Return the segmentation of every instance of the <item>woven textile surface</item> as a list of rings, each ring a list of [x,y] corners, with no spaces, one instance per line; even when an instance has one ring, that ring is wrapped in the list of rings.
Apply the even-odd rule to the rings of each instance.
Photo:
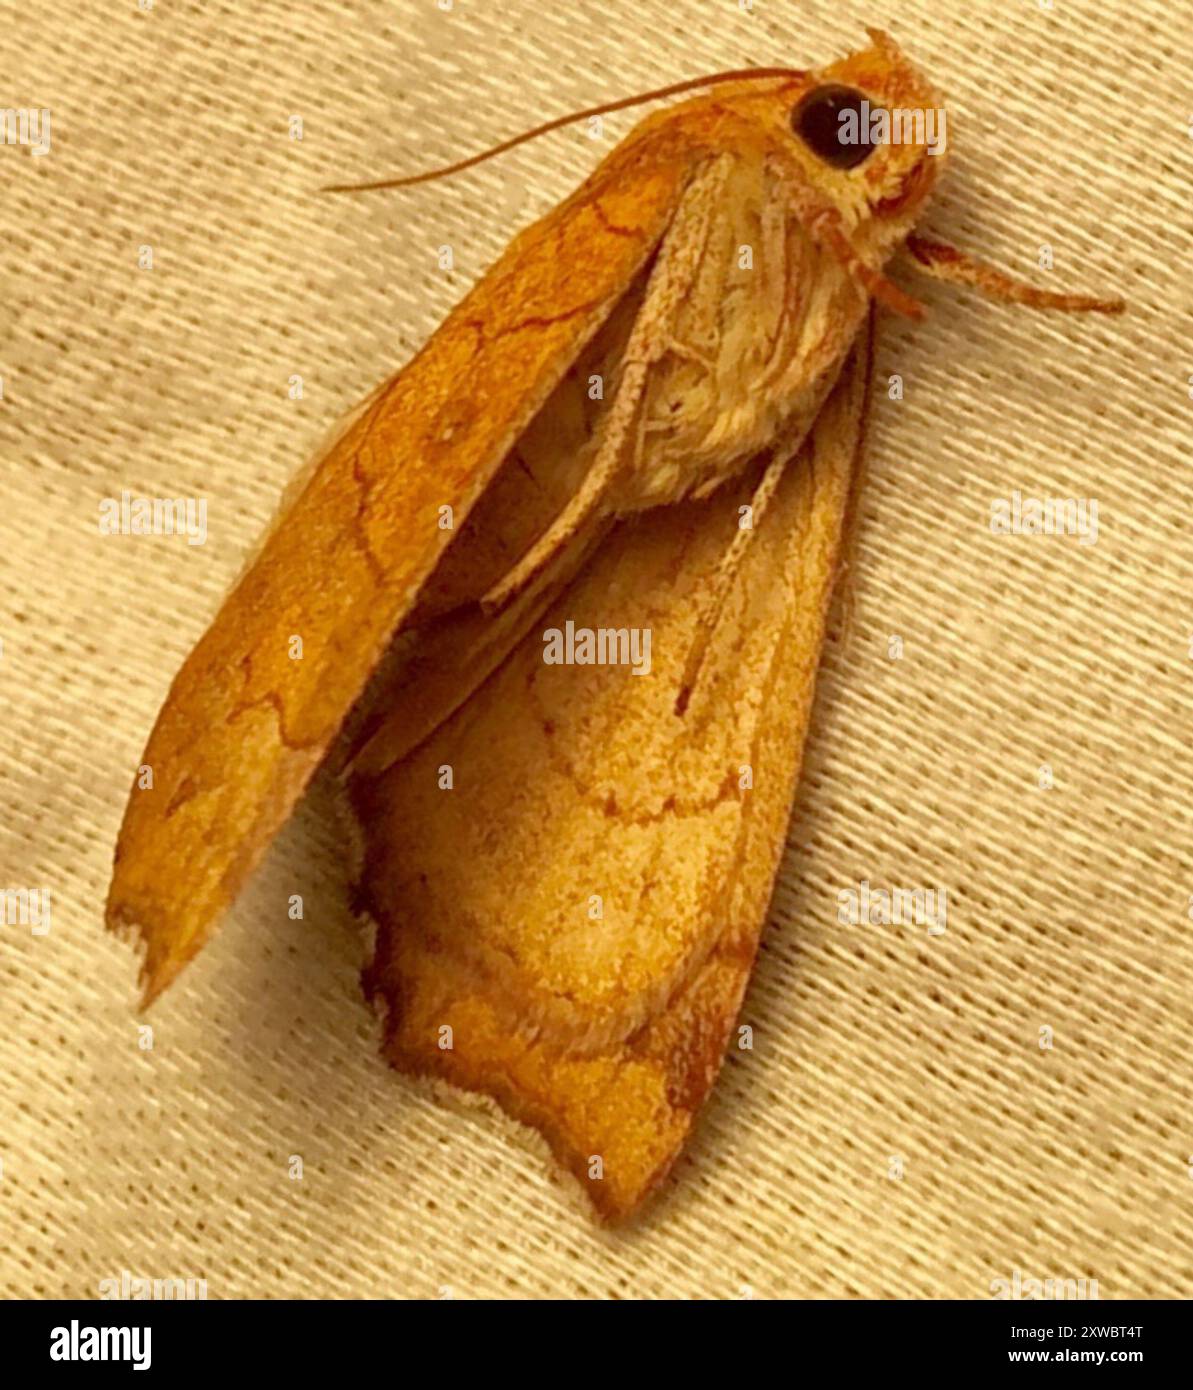
[[[1159,0],[592,1],[400,0],[383,3],[128,3],[109,6],[3,5],[0,107],[51,111],[49,150],[0,144],[4,215],[0,427],[0,888],[51,890],[50,931],[6,920],[0,930],[0,1295],[93,1297],[110,1277],[205,1278],[210,1297],[989,1297],[998,1279],[1096,1279],[1100,1297],[1193,1296],[1193,1063],[1193,749],[1193,580],[1189,227],[1191,13]],[[321,183],[428,169],[563,112],[696,75],[749,64],[817,65],[865,43],[864,24],[885,26],[946,94],[951,167],[926,228],[1037,285],[1126,296],[1123,319],[1032,314],[903,274],[931,311],[919,325],[882,315],[868,477],[849,584],[852,633],[827,653],[790,840],[744,1015],[755,1046],[732,1054],[672,1182],[631,1227],[600,1230],[534,1137],[503,1117],[435,1097],[387,1069],[358,979],[366,948],[349,909],[344,841],[327,779],[318,782],[209,947],[145,1018],[136,1009],[134,953],[101,929],[112,851],[134,767],[172,676],[231,584],[289,479],[348,408],[409,357],[512,234],[572,189],[641,112],[568,127],[448,181],[354,199],[317,195]],[[206,499],[207,541],[101,534],[100,505],[123,495]],[[869,887],[946,890],[947,928],[839,922],[841,893]],[[1081,499],[1087,534],[999,534],[991,508],[1019,497]]]

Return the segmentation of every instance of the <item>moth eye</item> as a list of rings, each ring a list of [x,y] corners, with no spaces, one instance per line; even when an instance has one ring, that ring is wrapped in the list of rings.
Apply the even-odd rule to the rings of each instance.
[[[838,169],[852,169],[865,161],[876,147],[870,140],[870,105],[863,93],[843,85],[825,85],[810,92],[794,108],[791,114],[791,128],[825,164]]]

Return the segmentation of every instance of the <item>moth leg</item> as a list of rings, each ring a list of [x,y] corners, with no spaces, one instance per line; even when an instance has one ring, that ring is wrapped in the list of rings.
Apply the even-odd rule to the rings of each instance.
[[[641,458],[646,430],[640,415],[649,375],[654,366],[671,351],[693,351],[676,344],[675,318],[695,285],[708,241],[714,213],[734,163],[725,156],[713,161],[699,195],[685,198],[667,232],[626,352],[625,366],[607,433],[591,469],[579,489],[550,526],[508,573],[483,596],[482,608],[492,614],[511,602],[598,513],[618,511],[609,497],[624,474],[628,446],[633,445],[634,457]]]
[[[542,575],[562,550],[573,544],[577,536],[587,529],[600,512],[607,510],[606,499],[622,471],[625,445],[631,435],[640,442],[642,430],[638,409],[649,363],[627,365],[621,391],[627,389],[627,406],[622,421],[611,428],[611,433],[577,491],[544,533],[481,599],[482,608],[488,615],[501,611]]]
[[[913,235],[908,237],[906,244],[917,269],[943,281],[973,286],[992,299],[1033,308],[1077,312],[1123,313],[1126,306],[1122,299],[1103,299],[1091,296],[1050,292],[1018,280],[969,256],[948,244]]]
[[[518,562],[483,597],[482,606],[489,614],[503,609],[542,573],[561,549],[572,544],[576,536],[606,504],[608,497],[623,470],[626,443],[633,437],[637,456],[641,457],[644,435],[669,428],[667,421],[643,421],[638,416],[650,367],[669,354],[695,362],[712,375],[715,369],[708,355],[672,337],[659,344],[645,361],[628,364],[619,393],[619,405],[624,402],[621,424],[611,428],[611,436],[578,490],[551,525]]]
[[[767,465],[751,499],[750,506],[750,527],[740,527],[722,556],[710,586],[706,588],[698,604],[695,635],[687,657],[675,708],[677,716],[685,713],[730,589],[747,552],[753,535],[775,493],[790,458],[789,454],[785,451],[774,456]]]
[[[833,205],[822,202],[815,192],[803,184],[784,178],[783,191],[791,211],[813,241],[835,259],[841,266],[870,297],[903,316],[919,321],[924,315],[924,307],[892,281],[880,270],[870,265],[853,245],[844,227],[840,212]]]
[[[655,341],[656,323],[669,320],[671,309],[689,290],[698,262],[690,256],[678,266],[671,260],[644,306],[630,346],[635,355],[627,359],[608,430],[594,462],[579,489],[539,539],[483,597],[481,606],[489,614],[500,610],[516,598],[591,521],[598,512],[617,510],[609,504],[609,496],[624,473],[627,451],[631,446],[634,456],[641,457],[648,427],[640,415],[649,373],[659,360],[678,348],[672,335]]]
[[[710,355],[676,338],[671,338],[657,354],[660,359],[669,356],[697,365],[710,379],[716,376],[716,365]],[[648,434],[666,433],[673,428],[672,420],[663,418],[647,421],[644,431]]]
[[[656,346],[643,358],[627,363],[618,392],[616,415],[610,422],[609,437],[603,442],[593,465],[575,494],[544,533],[499,581],[482,598],[482,607],[488,614],[499,611],[512,601],[548,567],[560,550],[572,544],[576,535],[589,525],[597,513],[610,510],[609,496],[624,472],[627,447],[631,445],[635,456],[641,457],[646,433],[651,427],[640,414],[649,372],[658,360],[676,348],[669,340]]]
[[[666,344],[664,349],[658,356],[670,355],[697,364],[711,377],[716,375],[716,365],[709,353],[701,350],[673,336]]]

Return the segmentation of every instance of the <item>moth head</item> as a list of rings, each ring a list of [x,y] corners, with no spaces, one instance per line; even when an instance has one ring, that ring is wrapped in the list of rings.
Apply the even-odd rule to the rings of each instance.
[[[871,46],[817,71],[763,67],[740,69],[691,79],[554,118],[476,154],[427,172],[357,184],[334,185],[324,191],[359,192],[405,187],[457,173],[581,118],[592,120],[657,99],[705,88],[702,95],[645,118],[575,196],[582,197],[631,170],[641,175],[656,166],[733,151],[779,171],[790,211],[820,248],[827,250],[869,295],[901,313],[920,318],[923,307],[883,275],[884,262],[905,244],[917,268],[940,279],[975,286],[997,300],[1042,308],[1119,313],[1126,307],[1122,300],[1052,293],[1019,282],[947,245],[912,234],[943,170],[947,148],[946,113],[936,92],[885,32],[870,28]]]
[[[842,233],[865,259],[880,262],[910,234],[940,175],[947,148],[947,116],[936,92],[885,33],[870,29],[871,46],[809,75],[806,87],[793,101],[788,114],[791,159],[821,207],[832,210]]]

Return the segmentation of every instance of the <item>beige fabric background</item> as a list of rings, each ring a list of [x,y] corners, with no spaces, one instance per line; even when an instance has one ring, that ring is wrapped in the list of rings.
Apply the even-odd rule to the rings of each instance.
[[[995,1278],[1096,1278],[1102,1297],[1191,1295],[1193,950],[1190,933],[1193,478],[1190,455],[1189,91],[1193,17],[1159,0],[903,0],[897,4],[610,0],[321,4],[124,2],[101,6],[4,5],[0,18],[1,105],[52,108],[52,153],[0,147],[5,232],[0,257],[0,564],[3,568],[0,887],[50,887],[54,917],[48,937],[8,924],[0,935],[0,1293],[92,1297],[107,1276],[206,1277],[211,1297],[846,1296],[987,1298]],[[774,915],[745,1009],[756,1051],[732,1056],[671,1192],[632,1230],[598,1231],[531,1139],[507,1121],[437,1103],[385,1069],[356,979],[363,951],[344,896],[343,848],[324,787],[309,798],[211,948],[153,1012],[154,1050],[139,1050],[132,953],[100,930],[112,848],[132,769],[175,669],[212,614],[288,478],[339,416],[414,350],[515,229],[571,189],[602,151],[578,126],[448,182],[357,201],[314,196],[320,181],[424,168],[576,106],[739,63],[819,63],[864,40],[862,22],[885,23],[949,95],[953,168],[931,228],[1049,286],[1124,292],[1134,311],[1123,321],[1030,316],[921,282],[933,313],[921,327],[886,321],[879,374],[904,376],[905,401],[878,400],[860,546],[853,646],[830,655]],[[209,543],[98,535],[99,500],[122,492],[208,499]],[[837,924],[837,892],[866,877],[876,886],[947,888],[948,931]],[[1016,490],[1098,500],[1099,540],[991,535],[990,503]],[[455,273],[435,267],[441,243],[455,247]],[[306,921],[287,920],[292,892],[305,895]],[[1044,242],[1057,268],[1035,269]]]

